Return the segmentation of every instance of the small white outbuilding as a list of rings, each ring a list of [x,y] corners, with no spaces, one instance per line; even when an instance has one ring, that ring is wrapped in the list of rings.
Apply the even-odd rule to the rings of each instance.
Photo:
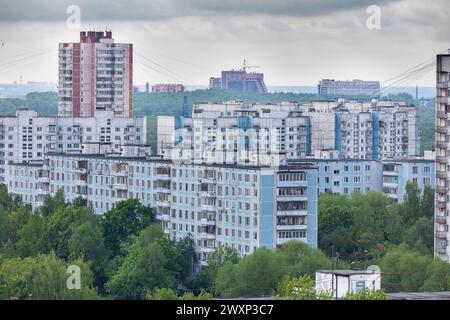
[[[357,293],[364,289],[375,290],[379,290],[381,287],[381,272],[374,270],[360,270],[345,269],[341,270],[320,270],[316,271],[316,290],[319,291],[333,290],[335,299],[339,299],[346,295],[349,292]]]

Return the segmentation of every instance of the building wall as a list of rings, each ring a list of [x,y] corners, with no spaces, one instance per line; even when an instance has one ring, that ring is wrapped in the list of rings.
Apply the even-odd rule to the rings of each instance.
[[[450,113],[450,52],[447,54],[441,54],[437,55],[437,63],[436,67],[437,71],[436,96],[436,181],[435,226],[435,233],[434,252],[436,257],[440,257],[445,261],[450,262],[450,248],[449,243],[450,235],[449,224],[450,226],[449,211],[449,197],[450,199],[449,184],[450,179],[448,174],[450,165],[449,150],[449,143],[450,139],[448,114]]]
[[[46,117],[38,116],[35,111],[27,110],[18,110],[15,117],[0,117],[0,156],[0,182],[4,181],[6,166],[9,161],[18,162],[27,162],[39,160],[43,161],[47,152],[74,152],[83,153],[88,144],[101,144],[109,145],[110,152],[121,153],[125,145],[145,145],[147,138],[147,126],[145,117],[138,118],[115,116],[112,111],[98,111],[95,117],[56,117],[52,116]],[[149,154],[151,147],[146,147]]]
[[[370,273],[352,274],[347,276],[337,275],[330,272],[322,272],[318,271],[320,272],[316,272],[316,290],[321,291],[334,290],[334,297],[341,298],[350,292],[354,293],[358,292],[364,288],[371,290],[379,290],[381,287],[381,273]]]
[[[328,160],[314,160],[313,163],[319,167],[318,180],[318,189],[319,193],[330,192],[347,195],[351,195],[355,191],[363,193],[366,193],[370,191],[382,192],[382,165],[380,161],[366,160],[334,160],[330,159]]]
[[[111,110],[116,115],[132,117],[132,103],[133,53],[132,44],[114,43],[111,32],[80,32],[80,43],[59,43],[59,100],[58,107],[60,116],[91,117],[96,115],[97,110]]]
[[[181,84],[157,84],[152,86],[152,93],[171,93],[184,92],[185,89],[183,85]]]
[[[435,175],[435,160],[417,160],[395,161],[383,161],[383,192],[396,201],[400,203],[403,202],[406,192],[406,186],[407,182],[415,182],[422,191],[426,185],[435,188],[436,184]]]
[[[366,81],[358,80],[346,81],[342,81],[331,79],[324,79],[319,82],[318,89],[318,93],[324,95],[336,95],[349,96],[353,95],[356,96],[365,95],[374,96],[378,96],[380,91],[380,83],[377,81]]]
[[[396,159],[407,159],[418,155],[420,151],[415,107],[389,101],[380,101],[365,103],[354,101],[315,101],[308,105],[301,105],[291,102],[284,102],[277,104],[247,104],[240,101],[229,101],[221,104],[200,103],[193,106],[192,117],[179,117],[174,120],[173,133],[177,143],[169,144],[165,150],[160,150],[161,154],[168,159],[174,154],[173,150],[176,149],[175,155],[181,154],[186,155],[196,163],[208,161],[212,163],[249,163],[257,165],[274,163],[269,154],[288,159],[304,159],[313,154],[318,150],[337,150],[341,159],[362,159],[373,160]],[[167,135],[168,128],[164,126],[162,135]],[[162,122],[167,118],[161,118]]]
[[[28,192],[32,189],[41,190],[29,183],[30,176],[42,171],[49,181],[47,193],[54,195],[58,190],[63,189],[67,201],[73,201],[79,197],[97,213],[101,214],[112,208],[120,201],[131,198],[137,198],[142,203],[155,208],[157,219],[171,239],[179,239],[189,235],[193,235],[200,261],[205,264],[208,256],[217,246],[226,245],[235,248],[242,254],[249,254],[262,245],[272,249],[289,240],[300,240],[317,247],[317,169],[308,163],[298,164],[294,167],[283,167],[276,170],[262,167],[227,165],[185,164],[155,159],[118,157],[99,155],[82,155],[51,153],[47,162],[35,167],[27,166],[23,164],[10,164],[7,184],[11,193],[21,195],[25,201],[36,207],[42,203],[37,198],[28,196]]]

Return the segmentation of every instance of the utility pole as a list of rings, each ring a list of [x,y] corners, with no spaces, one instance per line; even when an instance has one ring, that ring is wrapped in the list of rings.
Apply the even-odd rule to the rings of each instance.
[[[331,258],[332,266],[332,290],[334,290],[334,245],[332,245],[331,248],[331,254],[332,260]]]

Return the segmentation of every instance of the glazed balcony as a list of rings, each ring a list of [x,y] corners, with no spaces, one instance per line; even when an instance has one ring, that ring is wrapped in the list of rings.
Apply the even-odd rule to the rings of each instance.
[[[436,238],[438,239],[442,239],[446,240],[447,238],[447,234],[448,233],[439,231],[435,233]]]
[[[446,224],[447,222],[447,218],[449,217],[438,215],[435,217],[436,223],[442,224]]]

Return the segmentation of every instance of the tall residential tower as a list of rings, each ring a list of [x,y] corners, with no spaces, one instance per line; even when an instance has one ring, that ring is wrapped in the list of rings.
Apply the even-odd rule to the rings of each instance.
[[[439,257],[448,262],[449,262],[450,250],[448,243],[450,234],[449,233],[449,190],[450,178],[448,173],[450,166],[450,149],[449,145],[450,141],[449,121],[450,109],[450,50],[449,53],[437,55],[437,63],[436,67],[437,73],[436,82],[437,80],[436,105],[436,175],[435,218],[435,237],[434,246],[435,256]]]
[[[80,41],[76,43],[59,43],[59,95],[58,110],[60,116],[90,117],[95,115],[97,110],[112,110],[116,116],[132,117],[132,77],[133,49],[132,44],[114,42],[111,31],[101,32],[89,31],[80,33]]]

